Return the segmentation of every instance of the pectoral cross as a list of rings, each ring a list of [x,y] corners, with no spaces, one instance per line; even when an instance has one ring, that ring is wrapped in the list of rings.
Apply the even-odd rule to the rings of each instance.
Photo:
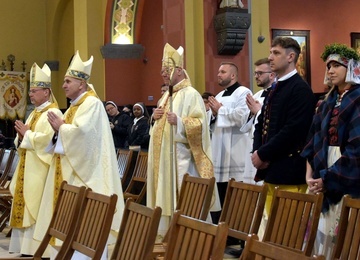
[[[23,72],[25,72],[27,63],[24,61],[21,63]]]

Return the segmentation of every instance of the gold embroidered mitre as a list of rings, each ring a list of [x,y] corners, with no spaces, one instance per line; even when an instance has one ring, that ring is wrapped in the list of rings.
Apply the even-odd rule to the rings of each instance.
[[[42,69],[35,63],[34,63],[31,68],[30,73],[30,88],[39,88],[37,87],[46,88],[51,88],[51,71],[47,64],[44,64]]]
[[[65,75],[71,77],[79,79],[88,82],[89,78],[90,78],[93,60],[93,56],[91,56],[89,60],[84,62],[81,59],[78,51],[77,50],[71,61],[71,63]]]
[[[173,48],[170,44],[166,43],[164,47],[163,53],[162,66],[165,67],[170,67],[172,68],[179,67],[183,68],[183,57],[184,51],[183,47],[180,46],[177,50]]]
[[[51,90],[51,71],[47,64],[45,63],[41,69],[36,63],[34,63],[31,68],[30,73],[30,89],[33,88],[46,88],[50,89],[50,102],[51,102],[57,105],[58,104],[56,99]]]

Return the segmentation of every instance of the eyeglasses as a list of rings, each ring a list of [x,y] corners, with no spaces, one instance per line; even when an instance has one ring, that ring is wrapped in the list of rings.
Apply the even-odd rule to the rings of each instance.
[[[115,107],[111,106],[113,107],[111,107],[105,110],[108,112],[109,112],[115,109]]]
[[[264,74],[265,73],[273,73],[270,71],[255,71],[254,74],[255,78],[257,75],[258,77]]]

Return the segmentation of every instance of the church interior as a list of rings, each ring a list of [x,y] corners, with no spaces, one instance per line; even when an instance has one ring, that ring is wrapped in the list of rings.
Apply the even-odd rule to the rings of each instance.
[[[176,48],[182,46],[185,50],[184,58],[186,70],[190,77],[192,85],[199,93],[208,92],[217,93],[221,90],[218,85],[217,76],[219,65],[224,61],[236,63],[239,70],[239,82],[254,93],[260,90],[254,78],[254,61],[268,56],[272,39],[276,36],[290,36],[302,42],[303,59],[299,69],[317,97],[327,92],[328,88],[324,83],[325,64],[320,57],[325,45],[336,42],[345,44],[360,51],[360,24],[356,22],[357,12],[360,8],[360,1],[349,1],[341,2],[334,0],[303,1],[299,0],[245,0],[239,1],[201,0],[32,0],[2,0],[1,5],[2,14],[0,16],[1,31],[0,50],[0,92],[4,99],[15,93],[4,92],[1,84],[2,74],[18,72],[24,82],[24,87],[28,85],[31,66],[35,61],[40,66],[46,63],[51,68],[52,89],[61,110],[65,111],[70,105],[62,88],[65,73],[74,53],[78,50],[84,61],[94,56],[90,81],[102,102],[111,100],[120,107],[142,101],[149,109],[155,108],[161,96],[160,88],[163,83],[160,71],[164,44],[169,43]],[[16,119],[25,119],[27,111],[32,109],[29,103],[22,114],[10,115],[0,109],[0,131],[5,137],[5,145],[11,148],[16,133],[13,128]],[[0,258],[9,256],[6,250],[10,239],[1,233],[0,238]],[[224,259],[233,259],[232,255],[225,254]],[[230,4],[224,7],[220,4],[225,1]],[[4,232],[10,231],[6,227]]]

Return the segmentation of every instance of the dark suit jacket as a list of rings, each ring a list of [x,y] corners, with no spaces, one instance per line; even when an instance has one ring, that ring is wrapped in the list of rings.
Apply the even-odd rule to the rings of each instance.
[[[291,185],[305,184],[306,162],[304,158],[300,157],[300,153],[303,149],[315,109],[315,98],[308,84],[297,74],[284,81],[279,81],[272,96],[271,94],[265,99],[261,114],[258,119],[258,123],[255,128],[253,150],[257,152],[261,160],[270,162],[269,167],[263,170],[258,170],[257,176],[269,183]],[[264,124],[264,111],[267,101],[269,101],[267,108],[269,113],[268,122]],[[265,136],[263,130],[267,130]]]

